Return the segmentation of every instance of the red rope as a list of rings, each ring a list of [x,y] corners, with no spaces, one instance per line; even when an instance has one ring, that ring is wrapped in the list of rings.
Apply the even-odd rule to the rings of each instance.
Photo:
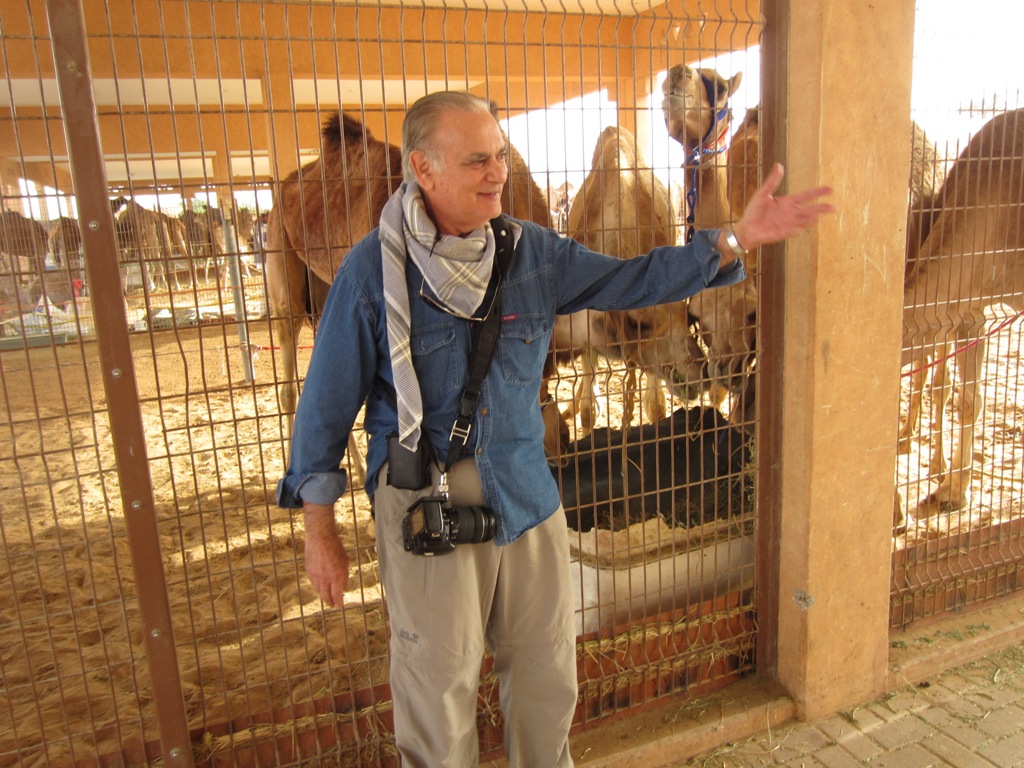
[[[278,351],[281,349],[279,346],[265,345],[250,344],[249,348],[258,351],[265,351],[269,350],[274,351]],[[312,345],[298,345],[295,349],[312,349]]]
[[[919,367],[901,375],[901,377],[908,377],[937,366],[944,363],[958,355],[963,353],[1005,328],[1023,315],[1024,311],[1021,311],[1006,319],[982,336],[967,343],[962,346],[955,349],[950,353],[932,362]]]

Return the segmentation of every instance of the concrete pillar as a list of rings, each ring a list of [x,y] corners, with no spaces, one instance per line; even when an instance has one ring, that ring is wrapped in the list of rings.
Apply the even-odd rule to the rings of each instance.
[[[767,0],[765,7],[763,153],[766,163],[777,158],[787,166],[784,192],[831,184],[838,212],[809,233],[762,253],[762,345],[759,379],[762,418],[759,526],[759,664],[783,684],[795,700],[799,717],[812,720],[884,692],[888,651],[887,637],[906,212],[910,156],[910,97],[914,1],[903,0],[880,4]]]

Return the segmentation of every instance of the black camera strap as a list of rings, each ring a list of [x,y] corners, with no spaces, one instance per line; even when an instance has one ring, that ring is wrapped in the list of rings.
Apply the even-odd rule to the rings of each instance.
[[[498,216],[490,222],[495,237],[495,270],[491,277],[494,282],[494,298],[488,313],[480,324],[474,339],[470,362],[469,379],[461,398],[459,411],[450,434],[450,442],[444,469],[445,475],[463,455],[468,442],[473,420],[480,398],[482,384],[494,355],[500,333],[500,321],[501,317],[500,296],[501,283],[510,263],[514,246],[511,228],[503,216]]]

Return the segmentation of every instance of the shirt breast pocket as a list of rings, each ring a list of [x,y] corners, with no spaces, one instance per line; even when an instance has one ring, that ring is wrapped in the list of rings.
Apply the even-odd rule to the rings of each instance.
[[[445,324],[428,327],[412,333],[411,344],[413,360],[422,397],[425,402],[433,402],[450,393],[458,387],[462,369],[457,360],[455,330],[451,324]]]
[[[500,333],[499,350],[504,379],[507,383],[519,386],[539,385],[544,363],[547,354],[550,326],[542,316],[512,316],[502,318]]]

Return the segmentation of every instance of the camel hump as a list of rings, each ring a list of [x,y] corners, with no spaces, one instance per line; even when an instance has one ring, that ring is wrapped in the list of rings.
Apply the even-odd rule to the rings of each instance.
[[[339,146],[346,141],[354,139],[361,141],[364,135],[370,135],[362,123],[347,114],[335,113],[325,123],[322,130],[322,136],[327,144]]]

